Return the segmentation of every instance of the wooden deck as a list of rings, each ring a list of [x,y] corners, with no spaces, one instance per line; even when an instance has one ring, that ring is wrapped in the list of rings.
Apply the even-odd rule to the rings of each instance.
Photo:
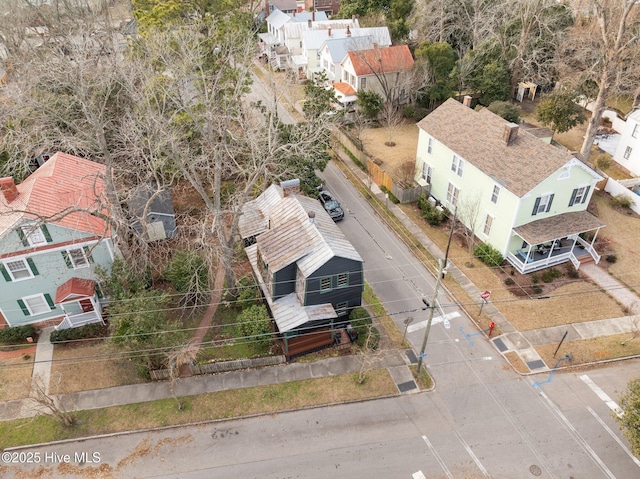
[[[332,338],[330,328],[322,328],[288,340],[288,353],[285,349],[284,339],[282,343],[283,352],[288,360],[293,358],[329,347],[335,345],[336,349],[344,349],[350,346],[351,343],[345,329],[335,330],[334,335],[340,334],[340,340],[336,345],[336,340]]]

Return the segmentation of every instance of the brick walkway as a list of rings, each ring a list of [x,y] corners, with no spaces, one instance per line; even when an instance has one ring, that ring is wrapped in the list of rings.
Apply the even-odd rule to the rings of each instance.
[[[26,354],[34,355],[36,351],[36,344],[27,348],[23,348],[9,351],[0,351],[0,360],[11,359],[20,357]]]

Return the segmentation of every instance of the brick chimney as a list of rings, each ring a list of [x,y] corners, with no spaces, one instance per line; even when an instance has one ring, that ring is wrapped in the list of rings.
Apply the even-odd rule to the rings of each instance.
[[[519,126],[514,123],[509,123],[505,125],[503,133],[503,139],[508,146],[517,138]]]
[[[13,177],[5,177],[0,179],[0,190],[4,196],[7,203],[13,202],[19,195],[19,193],[15,184]]]
[[[471,108],[472,97],[468,95],[465,95],[463,98],[463,105],[469,108]]]
[[[289,180],[281,182],[280,185],[282,192],[282,197],[285,198],[300,193],[300,179],[292,179],[294,180]]]
[[[331,37],[331,27],[329,26],[327,30],[328,32],[328,36]]]

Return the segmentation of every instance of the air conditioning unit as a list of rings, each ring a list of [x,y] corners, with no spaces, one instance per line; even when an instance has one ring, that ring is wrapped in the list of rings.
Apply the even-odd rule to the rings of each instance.
[[[437,206],[436,209],[439,213],[443,213],[444,212],[444,208],[441,206]]]
[[[435,207],[436,205],[436,199],[430,196],[429,198],[428,196],[428,201],[430,205]]]

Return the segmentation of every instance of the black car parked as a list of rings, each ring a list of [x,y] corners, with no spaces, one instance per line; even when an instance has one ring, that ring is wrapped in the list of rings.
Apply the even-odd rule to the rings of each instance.
[[[319,200],[323,205],[325,209],[329,214],[334,221],[338,221],[344,219],[344,212],[340,205],[328,191],[324,190],[320,191],[318,196]]]

